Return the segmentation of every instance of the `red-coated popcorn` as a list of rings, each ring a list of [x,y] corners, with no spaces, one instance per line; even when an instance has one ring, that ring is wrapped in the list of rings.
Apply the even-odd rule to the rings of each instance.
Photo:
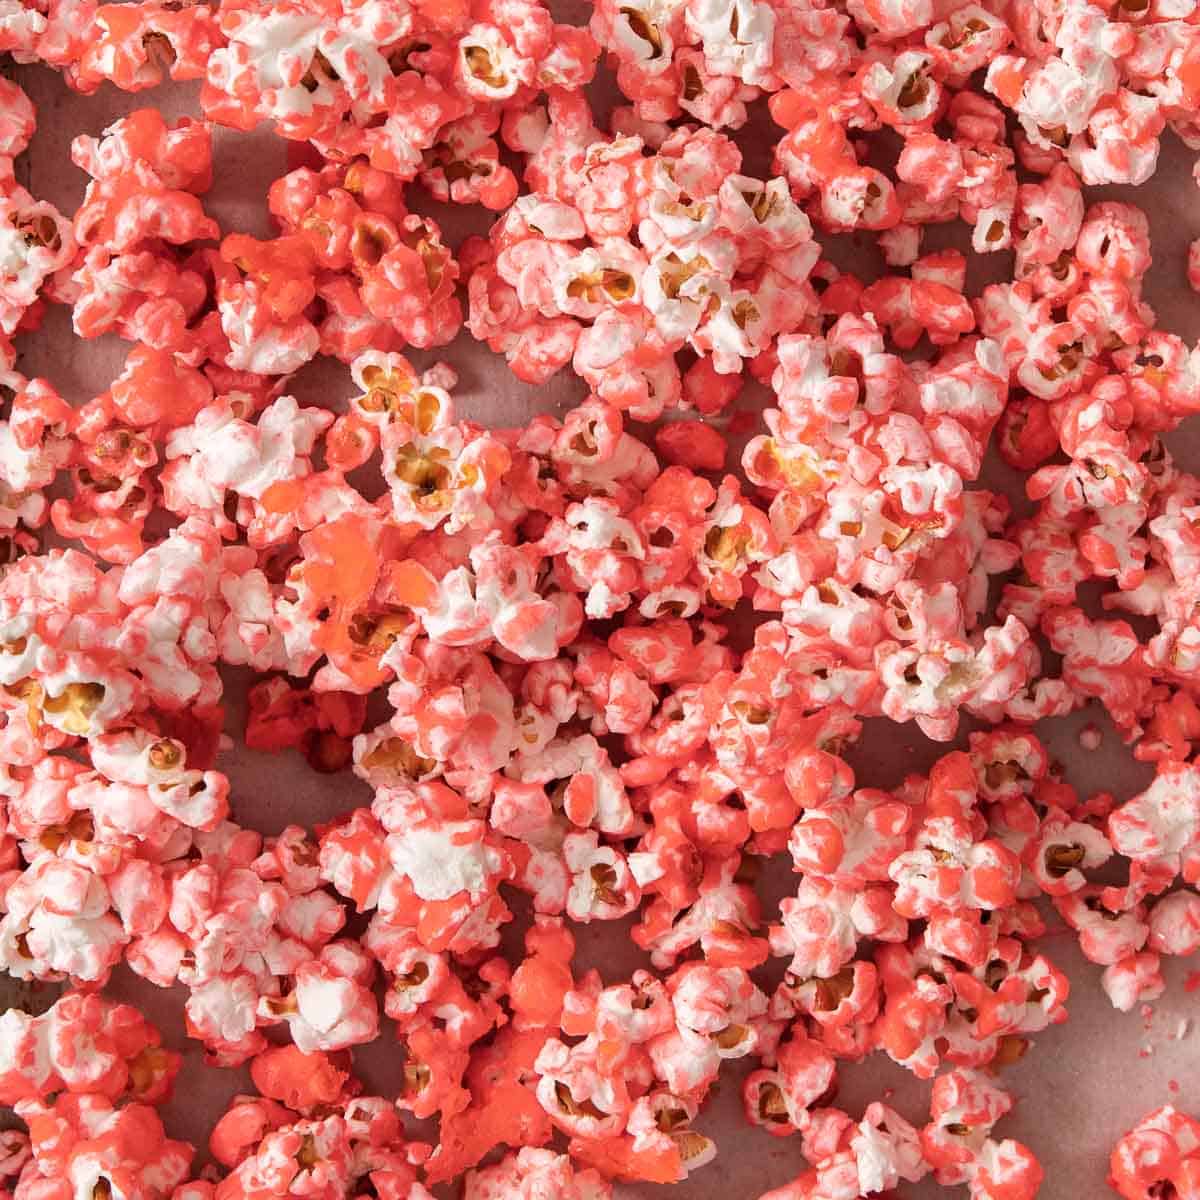
[[[869,938],[886,942],[906,940],[909,925],[900,912],[894,911],[886,889],[868,887],[856,892],[817,879],[807,878],[801,884],[796,896],[784,899],[780,906],[782,925],[771,930],[771,951],[778,956],[793,955],[788,971],[801,978],[829,978],[836,975],[855,956],[860,938]]]
[[[560,1196],[565,1200],[609,1200],[612,1188],[593,1170],[576,1172],[566,1157],[549,1150],[526,1148],[495,1164],[472,1172],[466,1178],[464,1197],[468,1200],[530,1200],[541,1194]]]
[[[1082,822],[1068,820],[1065,815],[1051,811],[1042,823],[1036,840],[1025,853],[1031,871],[1042,891],[1050,895],[1059,895],[1078,890],[1087,883],[1087,873],[1098,869],[1111,857],[1112,848],[1107,838],[1093,826]]]
[[[832,1145],[826,1145],[827,1135],[812,1139],[821,1150],[813,1169],[784,1187],[765,1194],[760,1200],[781,1200],[840,1196],[857,1197],[886,1194],[901,1181],[917,1182],[927,1173],[928,1167],[923,1156],[917,1130],[886,1105],[876,1102],[868,1106],[861,1122],[856,1125],[846,1117],[837,1134],[833,1134],[833,1121],[829,1121]]]
[[[142,243],[166,242],[176,246],[217,236],[218,225],[204,214],[201,202],[192,191],[203,191],[210,172],[202,160],[181,179],[169,160],[186,152],[184,147],[174,147],[149,159],[121,142],[131,141],[136,145],[141,138],[118,123],[109,129],[99,143],[85,139],[72,149],[74,158],[91,173],[95,173],[74,220],[75,235],[82,246],[98,246],[118,254],[134,250]],[[168,186],[167,178],[177,186]]]
[[[746,1099],[757,1092],[757,1111],[760,1118],[786,1120],[786,1129],[781,1126],[779,1132],[808,1128],[817,1114],[814,1110],[835,1089],[836,1077],[835,1060],[829,1050],[817,1041],[806,1036],[798,1022],[789,1038],[785,1039],[772,1056],[773,1064],[768,1071],[755,1073],[747,1081]]]
[[[194,1149],[187,1143],[167,1139],[157,1112],[146,1104],[133,1103],[117,1108],[100,1095],[63,1095],[50,1104],[31,1100],[20,1103],[19,1112],[29,1127],[33,1158],[23,1174],[22,1183],[33,1194],[67,1197],[98,1189],[143,1200],[163,1200],[186,1178]]]
[[[912,917],[926,916],[937,907],[1004,908],[1013,901],[1017,879],[1017,865],[1001,845],[987,841],[974,842],[965,826],[951,818],[938,816],[928,819],[918,834],[913,850],[894,859],[888,872],[897,885],[896,902],[898,910]]]
[[[5,969],[15,977],[51,979],[69,977],[83,982],[102,983],[120,958],[127,938],[111,907],[111,897],[104,880],[81,865],[62,859],[47,856],[30,867],[6,891],[4,916],[0,920],[0,955]]]
[[[44,1100],[63,1089],[71,1093],[159,1102],[169,1094],[181,1056],[162,1047],[158,1031],[130,1006],[109,1004],[97,996],[72,991],[62,997],[45,1013],[35,1018],[13,1007],[0,1018],[7,1068],[0,1091],[6,1104]]]
[[[1148,917],[1149,933],[1148,944],[1151,951],[1171,955],[1189,956],[1200,945],[1200,895],[1188,888],[1164,897],[1153,904]]]
[[[36,128],[36,111],[32,102],[20,86],[10,80],[6,80],[3,88],[5,116],[3,126],[3,139],[0,143],[0,152],[5,157],[11,159],[16,157],[26,149]]]
[[[1111,1154],[1109,1183],[1125,1200],[1140,1200],[1166,1188],[1173,1190],[1182,1198],[1195,1191],[1200,1164],[1197,1160],[1200,1149],[1200,1124],[1168,1104],[1150,1113],[1118,1141]]]
[[[937,1077],[931,1099],[931,1122],[921,1130],[921,1145],[939,1183],[968,1183],[972,1196],[997,1200],[1002,1196],[1034,1197],[1043,1175],[1031,1153],[1020,1143],[1010,1140],[996,1141],[990,1136],[993,1125],[1013,1107],[1011,1098],[977,1072],[954,1071]]]
[[[1166,986],[1159,969],[1160,957],[1151,950],[1128,955],[1107,966],[1102,976],[1102,988],[1115,1009],[1122,1012],[1130,1011],[1137,1006],[1157,999],[1164,993]]]
[[[270,1047],[251,1062],[251,1074],[257,1088],[265,1097],[278,1101],[294,1111],[306,1111],[319,1105],[332,1103],[344,1097],[344,1092],[351,1089],[348,1072],[340,1069],[330,1057],[320,1052],[306,1053],[293,1046]]]
[[[16,184],[0,188],[0,306],[0,332],[8,336],[15,331],[29,309],[34,305],[47,278],[70,262],[75,252],[75,240],[69,224],[52,204],[38,200]]]
[[[373,1040],[378,1033],[377,1012],[374,999],[368,987],[373,975],[373,964],[355,943],[335,942],[323,948],[319,959],[303,963],[295,973],[291,995],[278,999],[264,997],[259,1003],[259,1015],[269,1021],[282,1020],[287,1023],[296,1047],[303,1052],[332,1051]]]
[[[81,91],[92,91],[106,78],[125,91],[137,91],[160,84],[166,74],[175,82],[202,78],[208,57],[219,44],[217,22],[211,13],[194,9],[174,10],[165,5],[145,4],[133,12],[120,5],[102,5],[96,10],[94,39],[79,63],[75,84]]]
[[[42,525],[47,514],[47,504],[43,490],[55,481],[61,468],[68,463],[70,456],[69,434],[75,426],[75,416],[45,379],[27,381],[14,373],[12,384],[13,396],[8,419],[0,423],[0,476],[5,492],[0,510],[0,520],[5,528],[12,529],[21,523],[31,528]]]
[[[125,569],[105,575],[77,551],[52,552],[40,583],[35,573],[42,560],[30,558],[7,575],[0,587],[0,605],[11,633],[0,672],[9,706],[21,705],[30,735],[59,745],[65,737],[98,735],[150,698],[170,709],[214,701],[219,686],[211,664],[216,652],[200,602],[215,565],[201,556],[213,546],[214,531],[199,522],[187,522]],[[39,594],[45,599],[39,620],[57,629],[56,643],[47,645],[25,606]],[[72,590],[45,593],[50,579],[57,579]],[[75,613],[61,597],[70,597],[70,604],[96,606]],[[93,623],[105,631],[102,636],[87,627]],[[134,692],[143,685],[149,695]]]
[[[1002,1040],[987,1047],[986,1059],[1003,1052],[1003,1040],[1025,1033],[1034,1032],[1067,1020],[1066,1000],[1069,992],[1068,980],[1047,958],[1024,951],[1014,939],[1004,939],[999,943],[988,965],[971,973],[957,971],[953,978],[957,1013],[965,1020],[969,1017],[969,1034],[973,1042],[986,1042],[996,1037]],[[960,1045],[949,1057],[965,1061],[974,1055],[974,1046]]]
[[[1088,885],[1075,892],[1055,898],[1055,905],[1062,917],[1080,934],[1080,948],[1089,959],[1109,966],[1144,947],[1148,934],[1148,928],[1144,921],[1145,907],[1139,904],[1128,911],[1113,911],[1106,906],[1105,890],[1098,885]]]
[[[675,1028],[653,1039],[647,1047],[655,1075],[676,1095],[701,1099],[717,1075],[722,1060],[752,1054],[771,1035],[766,1023],[767,999],[741,967],[712,968],[701,964],[688,964],[678,970],[668,983],[675,1019]]]
[[[28,1135],[18,1130],[8,1130],[0,1134],[0,1181],[7,1195],[12,1195],[12,1186],[18,1180],[31,1156]]]
[[[1116,810],[1109,819],[1109,832],[1116,850],[1168,881],[1180,872],[1189,883],[1200,877],[1200,863],[1196,863],[1198,823],[1200,819],[1200,803],[1190,767],[1180,763],[1162,763],[1151,787]]]
[[[215,829],[228,814],[228,779],[219,772],[187,769],[188,747],[178,739],[157,737],[145,730],[132,730],[98,736],[92,744],[92,764],[113,782],[144,790],[154,807],[184,825],[203,830]]]
[[[358,1194],[358,1188],[370,1188],[397,1200],[429,1200],[430,1194],[417,1179],[417,1166],[429,1149],[416,1143],[406,1145],[396,1106],[382,1097],[368,1096],[337,1100],[327,1106],[325,1115],[302,1118],[276,1103],[240,1096],[222,1119],[219,1146],[232,1171],[217,1185],[214,1195],[226,1200],[248,1196],[269,1196]]]
[[[571,1147],[580,1158],[595,1161],[604,1170],[622,1177],[646,1179],[658,1182],[672,1182],[684,1179],[710,1163],[716,1155],[716,1143],[689,1125],[697,1109],[696,1105],[669,1092],[658,1090],[636,1101],[627,1124],[627,1133],[621,1138],[589,1143],[574,1142]]]

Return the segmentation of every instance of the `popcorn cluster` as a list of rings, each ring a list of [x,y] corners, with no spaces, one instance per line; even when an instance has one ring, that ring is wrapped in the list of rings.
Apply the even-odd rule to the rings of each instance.
[[[1200,408],[1200,351],[1160,327],[1141,290],[1152,256],[1146,215],[1085,189],[1150,179],[1165,128],[1200,146],[1200,18],[1192,0],[988,4],[918,0],[595,0],[586,28],[559,22],[542,0],[224,0],[218,4],[0,0],[0,52],[56,68],[78,92],[197,81],[200,113],[171,123],[147,106],[71,146],[87,192],[71,218],[15,181],[36,113],[17,82],[0,85],[0,970],[67,988],[44,1016],[0,1015],[0,1098],[27,1126],[0,1135],[0,1196],[21,1200],[424,1200],[453,1180],[467,1200],[609,1200],[620,1181],[681,1182],[719,1153],[702,1114],[728,1060],[741,1059],[746,1123],[795,1144],[807,1168],[762,1200],[883,1200],[925,1177],[979,1200],[1033,1200],[1043,1177],[1033,1150],[995,1131],[1014,1101],[992,1076],[1067,1014],[1068,981],[1040,943],[1049,919],[1067,926],[1122,1012],[1163,994],[1162,959],[1200,950],[1200,479],[1172,460],[1162,438]],[[225,667],[250,671],[244,742],[365,781],[371,802],[268,838],[237,823],[220,757]],[[236,1096],[213,1129],[204,1167],[159,1119],[181,1061],[139,1014],[100,991],[120,963],[155,985],[186,990],[186,1029],[214,1068],[248,1065],[257,1093]],[[454,369],[417,356],[467,333],[534,386],[569,368],[588,388],[573,411],[496,429],[456,413]],[[265,125],[298,148],[266,197],[275,237],[224,230],[206,211],[214,128]],[[1155,779],[1136,796],[1078,795],[1034,727],[1095,702]],[[1129,1200],[1200,1195],[1200,1125],[1169,1107],[1147,1116],[1114,1150],[1111,1182]],[[68,307],[76,336],[127,341],[123,368],[104,393],[77,404],[18,370],[17,348],[54,304]],[[880,1100],[853,1114],[836,1105],[838,1068],[878,1053],[932,1084],[927,1115],[916,1124]],[[951,747],[930,769],[883,788],[857,786],[852,753],[884,719]],[[575,925],[622,920],[645,965],[612,983],[575,963]],[[961,221],[973,254],[1011,254],[1011,278],[970,293],[964,252],[924,246],[927,228]],[[399,1038],[406,1056],[393,1096],[364,1095],[352,1055],[380,1038]],[[320,355],[345,364],[348,403],[302,404],[290,377]],[[873,280],[837,268],[824,251],[843,232],[870,235],[887,268]],[[753,881],[770,856],[795,867],[794,893],[767,910]],[[454,244],[428,200],[484,210],[488,226]],[[1018,501],[978,485],[992,449],[1024,480]],[[766,169],[751,173],[742,150],[771,119],[779,133]],[[603,58],[623,98],[604,118],[590,88]],[[405,1122],[436,1120],[436,1141],[415,1140]],[[760,421],[741,393],[767,394]]]

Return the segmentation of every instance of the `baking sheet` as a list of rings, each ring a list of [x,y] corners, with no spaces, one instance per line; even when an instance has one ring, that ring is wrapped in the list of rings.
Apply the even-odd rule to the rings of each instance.
[[[999,1081],[1019,1098],[1016,1111],[997,1131],[1031,1145],[1046,1169],[1043,1200],[1071,1200],[1104,1196],[1108,1153],[1113,1141],[1148,1109],[1170,1100],[1200,1115],[1200,1036],[1191,1027],[1200,994],[1185,991],[1185,979],[1200,963],[1166,959],[1167,994],[1146,1013],[1115,1014],[1099,988],[1100,969],[1082,960],[1071,936],[1058,922],[1041,946],[1071,978],[1070,1021],[1039,1036],[1024,1061],[1004,1069]],[[87,180],[69,161],[69,139],[80,132],[97,134],[116,117],[141,106],[156,105],[166,116],[197,112],[195,87],[173,87],[131,97],[106,86],[90,99],[72,95],[51,71],[29,66],[12,72],[39,107],[39,132],[21,168],[33,193],[73,212]],[[1150,215],[1155,261],[1145,289],[1163,327],[1193,342],[1200,333],[1200,303],[1185,284],[1186,243],[1200,234],[1200,208],[1191,174],[1194,154],[1167,135],[1159,172],[1145,189],[1091,189],[1088,197],[1133,200]],[[264,755],[236,745],[219,762],[231,778],[235,819],[270,835],[289,823],[312,824],[371,801],[369,789],[351,775],[317,776],[297,754]],[[739,1082],[752,1063],[732,1063],[696,1125],[718,1141],[718,1159],[671,1193],[685,1200],[722,1195],[732,1200],[755,1197],[803,1170],[798,1138],[777,1140],[745,1125],[740,1115]],[[199,1046],[183,1037],[182,990],[161,991],[119,970],[109,993],[137,1004],[160,1026],[168,1043],[185,1052],[185,1069],[164,1115],[170,1134],[204,1145],[211,1125],[234,1093],[251,1088],[246,1072],[205,1069]],[[523,423],[534,410],[564,411],[584,397],[586,387],[566,371],[538,389],[521,384],[495,356],[464,333],[450,348],[410,355],[419,366],[447,360],[461,373],[456,398],[461,414],[495,426]],[[218,129],[215,134],[215,184],[204,203],[224,228],[268,237],[265,189],[284,169],[284,144],[264,130],[247,135]],[[118,372],[128,346],[111,336],[87,344],[72,338],[68,311],[52,307],[41,333],[19,339],[23,372],[47,377],[74,404],[103,390]],[[1104,787],[1125,798],[1143,786],[1151,772],[1133,761],[1095,707],[1041,727],[1068,780],[1084,792]],[[891,786],[911,770],[925,770],[948,747],[931,745],[914,729],[874,720],[852,757],[862,785]],[[928,1086],[876,1054],[861,1065],[842,1067],[838,1103],[856,1116],[870,1099],[885,1097],[915,1124],[925,1120]],[[643,963],[623,923],[576,928],[580,946],[577,968],[595,965],[613,982]],[[303,401],[336,406],[352,392],[348,371],[337,362],[319,362],[300,371],[289,389]],[[356,1069],[370,1090],[394,1095],[402,1056],[388,1021],[382,1039],[358,1055]],[[412,207],[438,217],[451,244],[488,227],[489,214],[438,205],[413,187]],[[882,266],[869,241],[839,238],[830,253],[869,277]],[[766,916],[795,883],[786,862],[775,862],[763,877]],[[228,731],[239,744],[246,673],[227,672]],[[738,136],[746,149],[747,170],[763,172],[769,159],[769,134],[753,127]],[[1167,440],[1185,466],[1200,470],[1197,433],[1184,429]],[[1008,274],[1011,258],[1001,255],[971,264],[971,285]],[[1106,731],[1100,751],[1085,755],[1076,741],[1079,728],[1090,721]],[[990,462],[983,482],[1009,491],[1021,484],[1000,462]],[[928,1182],[904,1191],[912,1200],[961,1193]],[[618,1186],[622,1198],[662,1196],[661,1188]],[[937,245],[960,240],[958,228],[936,231]]]

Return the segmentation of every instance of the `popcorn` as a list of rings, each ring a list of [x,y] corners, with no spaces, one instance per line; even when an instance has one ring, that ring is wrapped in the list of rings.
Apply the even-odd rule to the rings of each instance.
[[[112,1004],[97,996],[68,991],[40,1016],[31,1016],[14,1007],[0,1017],[0,1034],[6,1046],[6,1061],[10,1064],[3,1078],[2,1092],[8,1105],[48,1100],[53,1093],[65,1090],[72,1094],[104,1096],[114,1101],[121,1097],[156,1103],[166,1098],[180,1064],[180,1055],[162,1047],[158,1031],[130,1006]]]
[[[375,1185],[404,1200],[429,1200],[430,1193],[415,1179],[423,1151],[418,1143],[405,1145],[396,1106],[383,1098],[366,1096],[341,1100],[330,1105],[328,1115],[301,1117],[277,1104],[238,1098],[221,1122],[227,1126],[221,1141],[232,1170],[217,1186],[214,1196],[227,1200],[263,1191],[264,1186],[276,1195],[325,1189],[353,1190],[362,1185]]]
[[[553,1194],[568,1200],[608,1200],[612,1190],[594,1170],[575,1172],[567,1158],[547,1150],[525,1148],[493,1165],[470,1173],[466,1178],[464,1200],[498,1200],[503,1196],[531,1198],[540,1190],[553,1189]]]
[[[1200,1147],[1200,1125],[1192,1118],[1168,1105],[1151,1112],[1117,1142],[1111,1155],[1109,1183],[1125,1200],[1140,1200],[1166,1185],[1184,1194],[1193,1186],[1197,1152]]]
[[[1083,186],[1147,181],[1168,124],[1190,145],[1200,137],[1192,12],[1183,0],[1120,8],[861,3],[807,10],[766,0],[598,0],[586,28],[561,24],[539,0],[447,4],[233,0],[220,9],[52,0],[23,9],[0,1],[0,50],[57,67],[78,91],[200,79],[201,121],[139,108],[71,148],[89,183],[77,212],[65,215],[15,182],[37,115],[16,84],[0,83],[0,962],[14,977],[79,984],[43,1016],[4,1015],[1,1090],[30,1127],[0,1144],[0,1190],[210,1200],[307,1194],[430,1200],[429,1187],[453,1182],[468,1198],[609,1197],[616,1181],[681,1182],[719,1153],[702,1114],[728,1059],[749,1057],[741,1094],[748,1122],[799,1142],[808,1169],[773,1195],[785,1200],[886,1195],[929,1174],[980,1199],[1033,1197],[1042,1175],[1030,1149],[992,1133],[1012,1101],[985,1077],[1067,1016],[1067,978],[1041,949],[1047,895],[1121,1011],[1162,994],[1161,957],[1198,946],[1196,781],[1200,486],[1166,436],[1200,408],[1195,351],[1158,325],[1144,294],[1150,222],[1127,201],[1087,202]],[[216,1067],[249,1063],[258,1096],[237,1096],[211,1133],[214,1166],[189,1180],[190,1148],[167,1140],[154,1114],[179,1065],[137,1014],[93,994],[122,961],[155,985],[185,987],[185,1027]],[[223,763],[226,688],[252,750],[300,750],[316,772],[352,771],[371,797],[266,838],[236,824]],[[461,417],[453,367],[403,357],[457,339],[463,325],[535,387],[569,366],[588,395],[510,430]],[[264,240],[217,226],[203,206],[213,173],[211,123],[301,143],[266,198],[274,229]],[[1155,780],[1137,795],[1079,795],[1030,726],[1097,700]],[[79,401],[17,371],[15,346],[59,303],[85,339],[113,334],[133,344],[109,388]],[[1189,1189],[1188,1119],[1163,1109],[1118,1146],[1112,1179],[1129,1196]],[[933,1084],[930,1121],[919,1131],[878,1100],[853,1115],[831,1106],[837,1063],[878,1052]],[[861,787],[850,763],[883,718],[950,741],[964,713],[981,727],[923,774]],[[650,965],[627,976],[577,969],[570,924],[624,919]],[[406,1055],[393,1100],[363,1095],[346,1052],[379,1037],[379,997]],[[828,234],[874,230],[886,269],[864,280],[824,258]],[[301,404],[288,378],[321,355],[346,363],[348,399]],[[933,248],[925,228],[961,219],[977,255],[1012,249],[979,289],[966,254]],[[758,863],[786,851],[801,879],[765,925]],[[782,133],[752,165],[733,138],[761,99]],[[978,485],[993,444],[1026,491],[1024,507]],[[488,210],[488,228],[431,218],[419,194]],[[594,113],[587,88],[603,51],[624,100]],[[437,1148],[404,1141],[402,1112],[439,1120]],[[508,935],[511,886],[533,911],[522,954]],[[774,955],[788,967],[769,995],[751,974]],[[897,145],[886,163],[863,140],[887,126]]]
[[[21,187],[14,185],[0,193],[0,332],[6,335],[12,334],[36,300],[45,280],[70,262],[75,250],[75,241],[68,224],[52,204],[36,200]]]
[[[13,977],[52,979],[68,976],[85,982],[102,983],[121,956],[126,939],[120,923],[110,910],[110,894],[102,878],[75,863],[56,858],[45,858],[33,864],[8,888],[5,897],[6,913],[0,921],[0,961]]]
[[[1155,902],[1148,917],[1149,932],[1148,945],[1152,951],[1174,955],[1190,955],[1200,943],[1200,897],[1193,891],[1185,889],[1171,894]]]
[[[1055,903],[1058,910],[1071,927],[1080,934],[1080,947],[1086,957],[1103,965],[1111,965],[1142,949],[1148,935],[1148,928],[1144,922],[1144,907],[1139,905],[1125,911],[1112,911],[1105,906],[1101,887],[1091,885],[1065,896],[1057,897]]]
[[[111,1188],[114,1194],[165,1197],[186,1180],[194,1148],[187,1143],[167,1139],[156,1111],[147,1105],[134,1103],[116,1109],[103,1096],[64,1096],[52,1104],[30,1101],[21,1104],[21,1115],[31,1129],[32,1159],[22,1175],[22,1185],[45,1188],[66,1185],[74,1192]]]
[[[903,941],[907,936],[907,921],[889,905],[886,890],[867,887],[857,892],[807,877],[801,884],[796,896],[781,901],[782,925],[772,930],[772,952],[779,955],[793,954],[788,970],[797,977],[826,979],[836,975],[854,958],[860,938],[869,937],[884,941]]]
[[[1159,956],[1150,951],[1129,955],[1108,966],[1102,976],[1102,988],[1116,1010],[1127,1013],[1140,1004],[1149,1003],[1161,997],[1165,990],[1165,982],[1159,971]]]
[[[788,1185],[765,1194],[761,1200],[783,1200],[788,1196],[868,1195],[880,1194],[902,1180],[917,1182],[929,1171],[921,1151],[917,1130],[886,1105],[877,1102],[870,1104],[858,1126],[837,1110],[826,1110],[822,1115],[832,1127],[835,1120],[841,1127],[834,1145],[822,1148],[813,1169]]]
[[[1181,872],[1187,882],[1195,882],[1200,876],[1200,865],[1193,861],[1200,817],[1192,773],[1184,764],[1161,763],[1154,781],[1148,789],[1116,810],[1109,818],[1109,828],[1114,848],[1149,869],[1166,871],[1173,875]]]
[[[1004,1194],[1004,1189],[1014,1196],[1034,1197],[1041,1182],[1042,1173],[1031,1153],[1021,1143],[1010,1140],[996,1141],[990,1135],[994,1124],[1012,1108],[1012,1098],[976,1072],[952,1071],[935,1080],[931,1102],[931,1122],[921,1130],[922,1147],[939,1183],[967,1183],[973,1197],[993,1197]]]
[[[320,960],[303,963],[295,974],[295,985],[291,996],[281,1000],[264,997],[259,1002],[259,1016],[269,1021],[282,1019],[288,1023],[296,1047],[304,1053],[339,1050],[348,1046],[372,1041],[379,1033],[374,999],[366,986],[373,972],[370,961],[357,960],[349,944],[333,943],[323,949]]]

